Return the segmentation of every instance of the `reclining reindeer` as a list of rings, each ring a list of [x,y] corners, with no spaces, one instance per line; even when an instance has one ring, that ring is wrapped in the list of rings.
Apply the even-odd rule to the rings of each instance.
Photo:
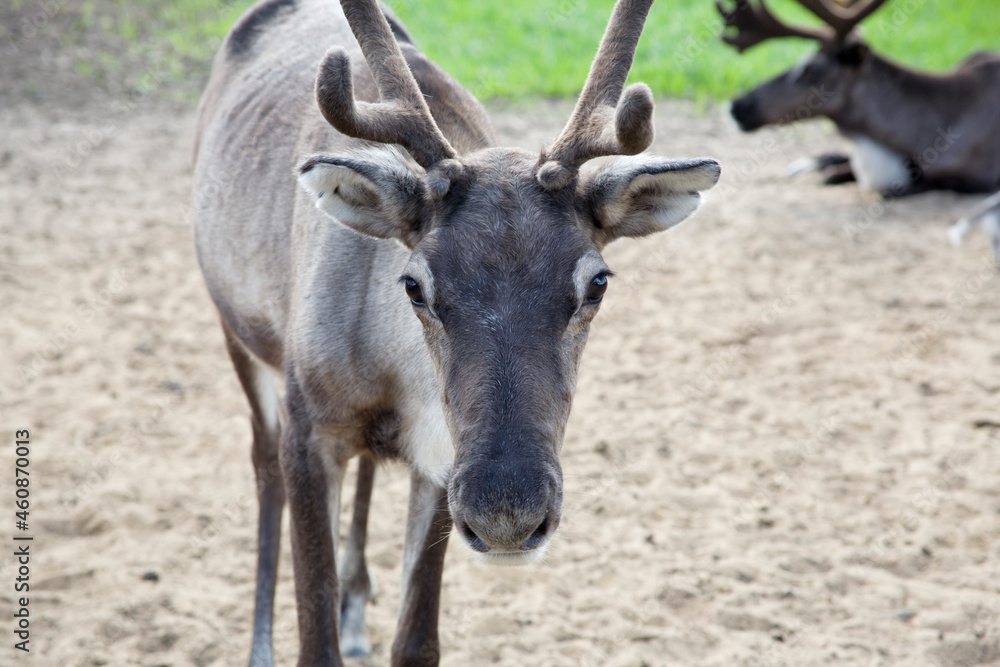
[[[781,37],[800,37],[819,41],[820,50],[793,68],[731,102],[731,114],[743,131],[751,131],[769,124],[792,122],[820,116],[833,120],[839,131],[853,141],[855,150],[851,156],[825,155],[810,163],[824,172],[828,184],[857,180],[862,187],[895,197],[931,189],[950,189],[962,192],[992,192],[1000,188],[1000,54],[976,53],[947,75],[916,72],[893,63],[871,51],[855,32],[855,27],[884,4],[886,0],[868,0],[845,8],[824,0],[799,0],[800,4],[828,24],[823,29],[788,25],[776,18],[762,1],[736,0],[731,10],[721,2],[715,3],[728,28],[722,39],[742,52],[766,40]]]
[[[461,540],[484,560],[499,564],[531,563],[544,551],[559,523],[562,503],[560,451],[584,343],[611,276],[599,251],[615,238],[644,236],[672,227],[692,214],[721,171],[713,159],[674,161],[640,153],[652,143],[653,96],[643,83],[623,88],[651,0],[619,0],[572,116],[554,144],[540,154],[494,146],[494,133],[479,102],[410,43],[405,29],[374,0],[342,0],[343,10],[324,0],[268,0],[255,6],[233,27],[216,59],[198,114],[194,227],[199,263],[222,322],[229,353],[251,406],[260,506],[257,585],[251,665],[272,665],[271,626],[282,507],[286,494],[290,510],[301,666],[340,665],[342,655],[368,652],[364,612],[370,586],[363,552],[374,461],[401,459],[412,469],[399,622],[390,657],[393,665],[438,665],[438,605],[445,547],[453,523]],[[340,489],[346,463],[362,456],[354,518],[338,579],[336,563]],[[600,156],[618,156],[593,169],[581,166]]]

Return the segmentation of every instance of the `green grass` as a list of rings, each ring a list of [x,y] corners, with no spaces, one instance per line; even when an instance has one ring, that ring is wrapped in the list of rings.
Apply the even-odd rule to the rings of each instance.
[[[486,97],[536,95],[573,96],[579,91],[613,5],[613,0],[507,0],[503,2],[469,2],[465,0],[404,0],[394,6],[426,53],[478,95]],[[741,56],[717,39],[722,23],[710,0],[663,0],[654,4],[638,48],[631,79],[648,82],[656,94],[700,99],[728,97],[791,66],[816,46],[803,39],[780,39],[765,43]],[[1000,50],[1000,19],[995,0],[968,0],[958,3],[945,0],[899,0],[889,3],[865,24],[865,34],[872,46],[889,57],[922,69],[945,70],[976,49]],[[791,20],[816,23],[807,12],[788,0],[774,0],[770,4],[776,13]]]
[[[421,49],[482,99],[536,96],[575,96],[579,91],[609,15],[614,0],[506,0],[502,2],[463,0],[388,0],[408,27]],[[662,0],[654,5],[638,49],[631,79],[648,82],[656,95],[678,96],[701,101],[726,98],[783,70],[816,47],[805,40],[781,39],[766,43],[741,56],[718,40],[721,23],[711,0]],[[894,0],[865,23],[865,35],[874,49],[893,59],[921,69],[946,70],[974,50],[1000,50],[1000,21],[995,0]],[[114,25],[126,42],[158,53],[174,73],[210,60],[229,26],[249,3],[245,0],[131,0],[119,0],[122,10]],[[789,20],[817,23],[792,0],[771,0],[774,11]]]

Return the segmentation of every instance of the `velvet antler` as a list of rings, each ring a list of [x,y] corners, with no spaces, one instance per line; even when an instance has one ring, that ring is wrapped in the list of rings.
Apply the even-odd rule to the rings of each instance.
[[[334,128],[346,135],[375,142],[400,144],[409,151],[418,164],[428,169],[444,160],[455,158],[457,154],[436,124],[377,0],[340,0],[349,24],[357,39],[379,90],[381,102],[369,103],[355,100],[350,60],[346,52],[339,48],[331,49],[321,62],[316,84],[316,98],[323,115]]]
[[[615,7],[584,87],[568,123],[551,147],[541,155],[537,179],[546,189],[558,189],[570,184],[583,162],[600,156],[637,154],[648,148],[653,138],[653,100],[651,90],[643,83],[634,84],[623,90],[645,20],[653,0],[619,0]]]

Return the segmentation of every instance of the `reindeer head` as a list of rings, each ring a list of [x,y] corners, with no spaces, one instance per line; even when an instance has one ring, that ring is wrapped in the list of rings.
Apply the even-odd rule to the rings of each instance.
[[[828,24],[822,29],[787,25],[773,15],[762,0],[736,0],[733,8],[729,9],[720,1],[716,5],[728,28],[736,29],[732,34],[723,34],[722,40],[742,52],[768,39],[783,37],[800,37],[819,41],[820,49],[793,68],[734,100],[731,106],[731,114],[743,131],[751,131],[766,125],[792,122],[818,116],[835,117],[844,107],[854,82],[862,75],[868,49],[855,31],[855,27],[880,7],[886,0],[869,0],[860,4],[855,0],[849,0],[847,8],[821,0],[799,0],[800,4]]]
[[[348,57],[341,49],[327,53],[317,79],[317,100],[326,119],[341,133],[373,142],[348,155],[311,157],[301,168],[301,182],[318,197],[317,206],[341,223],[365,235],[396,240],[411,252],[401,280],[399,299],[408,299],[419,322],[439,380],[442,402],[456,451],[448,503],[459,534],[472,549],[498,564],[528,562],[540,553],[560,522],[562,483],[559,455],[582,351],[611,274],[599,251],[616,238],[644,236],[670,228],[695,212],[702,191],[715,185],[721,170],[713,159],[673,161],[640,153],[652,142],[652,95],[643,83],[623,88],[651,0],[619,0],[572,117],[554,144],[540,154],[513,148],[487,148],[460,156],[438,129],[376,2],[343,0],[344,9],[379,88],[380,103],[355,101]],[[585,161],[615,156],[597,168],[581,173]]]

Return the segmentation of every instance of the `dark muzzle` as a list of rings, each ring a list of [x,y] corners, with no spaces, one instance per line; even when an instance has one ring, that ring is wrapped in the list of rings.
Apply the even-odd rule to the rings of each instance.
[[[531,551],[547,543],[558,525],[561,514],[562,488],[561,474],[549,465],[504,465],[479,463],[462,467],[453,477],[449,491],[449,505],[457,531],[472,549],[481,553],[511,553]]]
[[[765,124],[761,118],[758,106],[754,98],[750,95],[745,95],[733,101],[730,110],[731,115],[742,131],[749,132],[757,129]]]

